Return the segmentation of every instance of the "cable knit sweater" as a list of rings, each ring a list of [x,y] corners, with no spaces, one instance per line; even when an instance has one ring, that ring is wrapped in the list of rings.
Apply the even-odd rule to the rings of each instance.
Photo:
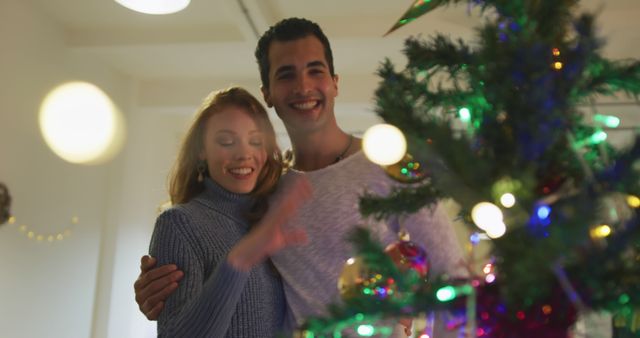
[[[252,202],[250,196],[231,193],[208,178],[205,182],[205,191],[188,203],[175,206],[161,214],[157,219],[150,247],[150,254],[158,259],[158,266],[171,263],[176,265],[185,273],[178,288],[167,300],[158,321],[158,336],[163,337],[244,337],[273,337],[283,329],[286,306],[281,280],[268,261],[257,265],[249,272],[239,272],[226,263],[226,258],[231,248],[250,230],[243,215]]]

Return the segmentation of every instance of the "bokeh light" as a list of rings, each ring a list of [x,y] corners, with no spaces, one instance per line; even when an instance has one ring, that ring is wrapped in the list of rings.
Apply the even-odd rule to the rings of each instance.
[[[113,157],[120,149],[124,140],[124,123],[119,112],[111,100],[101,89],[94,85],[86,82],[70,82],[53,89],[45,98],[40,108],[39,119],[40,129],[46,144],[59,156],[70,163],[94,164],[101,163]]]

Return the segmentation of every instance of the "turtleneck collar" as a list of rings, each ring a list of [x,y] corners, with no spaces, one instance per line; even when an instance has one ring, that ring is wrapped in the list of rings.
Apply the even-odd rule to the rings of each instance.
[[[201,194],[196,199],[206,206],[235,219],[240,223],[245,224],[247,223],[246,214],[250,207],[252,206],[254,199],[250,194],[240,194],[228,191],[210,178],[211,177],[206,177],[203,183],[204,183],[205,188]]]

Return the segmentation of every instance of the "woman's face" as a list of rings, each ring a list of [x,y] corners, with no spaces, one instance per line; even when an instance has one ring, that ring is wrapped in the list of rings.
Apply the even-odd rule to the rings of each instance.
[[[204,143],[204,149],[199,158],[205,160],[207,164],[210,177],[229,192],[244,194],[251,192],[255,187],[258,177],[266,162],[267,157],[266,144],[266,139],[256,122],[245,109],[235,106],[228,106],[213,115],[205,122]]]

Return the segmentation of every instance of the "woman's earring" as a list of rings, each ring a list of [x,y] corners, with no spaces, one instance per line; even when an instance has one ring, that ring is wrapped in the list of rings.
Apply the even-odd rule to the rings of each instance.
[[[200,161],[197,166],[197,173],[198,171],[197,181],[201,183],[204,179],[204,174],[206,166],[204,161]]]

